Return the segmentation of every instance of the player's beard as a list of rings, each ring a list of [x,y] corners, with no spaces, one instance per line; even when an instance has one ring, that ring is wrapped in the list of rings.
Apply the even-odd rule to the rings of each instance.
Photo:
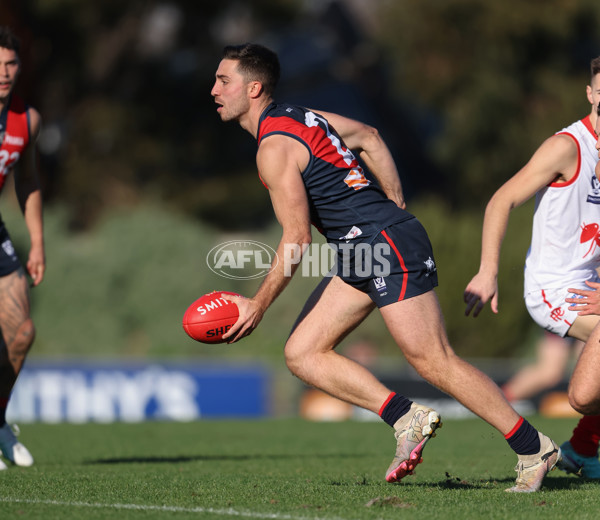
[[[249,111],[250,103],[246,97],[241,97],[227,104],[227,106],[223,105],[223,107],[220,113],[221,119],[225,122],[235,120],[239,120],[239,118]]]

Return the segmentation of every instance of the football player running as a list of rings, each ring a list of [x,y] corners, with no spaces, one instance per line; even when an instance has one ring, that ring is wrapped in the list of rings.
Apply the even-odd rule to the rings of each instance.
[[[374,128],[339,115],[273,101],[273,93],[280,73],[277,54],[258,44],[227,46],[217,69],[212,94],[222,121],[236,121],[258,141],[257,162],[259,174],[269,193],[276,216],[283,230],[277,253],[283,261],[275,264],[252,298],[226,297],[237,304],[241,316],[225,338],[234,343],[249,334],[258,326],[268,308],[287,285],[299,263],[286,262],[286,252],[297,251],[301,255],[311,241],[311,221],[338,251],[337,274],[325,277],[307,301],[285,346],[285,360],[290,371],[302,380],[342,400],[377,413],[395,430],[396,453],[385,475],[387,482],[396,482],[412,472],[421,460],[422,450],[441,423],[438,412],[398,394],[383,385],[367,368],[334,351],[339,342],[378,307],[387,329],[410,364],[426,379],[499,430],[518,456],[516,484],[508,492],[531,492],[539,490],[543,479],[561,457],[558,446],[516,413],[492,380],[456,355],[448,341],[436,294],[437,274],[433,253],[426,232],[416,218],[405,210],[403,191],[396,167],[385,142]],[[367,272],[356,251],[371,247],[387,251],[381,266],[386,273]],[[365,173],[351,150],[358,154],[375,179]]]

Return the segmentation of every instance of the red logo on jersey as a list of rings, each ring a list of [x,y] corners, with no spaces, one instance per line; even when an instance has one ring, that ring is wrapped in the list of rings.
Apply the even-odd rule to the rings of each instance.
[[[600,232],[599,230],[600,226],[596,223],[587,224],[583,223],[582,227],[582,231],[580,237],[580,243],[587,242],[591,240],[592,242],[589,249],[583,257],[584,258],[589,254],[594,253],[597,246],[600,245]]]

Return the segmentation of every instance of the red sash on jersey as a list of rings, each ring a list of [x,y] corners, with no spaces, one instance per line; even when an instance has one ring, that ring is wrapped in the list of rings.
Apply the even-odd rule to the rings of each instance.
[[[7,113],[6,122],[6,128],[4,128],[4,137],[0,147],[0,190],[2,189],[7,175],[21,156],[23,151],[29,143],[30,136],[27,112],[27,106],[21,98],[12,94]]]

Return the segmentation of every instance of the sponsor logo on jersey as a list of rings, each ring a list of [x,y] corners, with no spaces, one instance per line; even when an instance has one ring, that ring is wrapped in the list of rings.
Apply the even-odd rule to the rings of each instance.
[[[24,141],[23,137],[15,136],[9,135],[11,134],[6,133],[4,138],[4,142],[7,144],[18,146],[22,146],[24,145]]]
[[[600,182],[595,174],[592,174],[591,179],[591,186],[590,193],[587,197],[587,202],[595,204],[600,204]]]

